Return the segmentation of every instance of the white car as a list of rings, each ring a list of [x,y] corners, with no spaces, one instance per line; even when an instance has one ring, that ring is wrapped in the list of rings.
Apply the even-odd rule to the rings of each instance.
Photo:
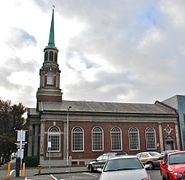
[[[114,180],[112,179],[119,180],[151,180],[150,176],[148,175],[146,170],[142,163],[140,161],[136,156],[124,156],[120,157],[115,157],[108,160],[105,165],[100,176],[99,180]],[[148,166],[147,164],[146,166]]]

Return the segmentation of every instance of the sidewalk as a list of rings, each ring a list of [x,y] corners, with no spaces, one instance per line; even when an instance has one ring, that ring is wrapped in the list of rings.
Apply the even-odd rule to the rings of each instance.
[[[58,174],[69,173],[83,172],[87,172],[88,171],[86,166],[74,166],[76,167],[72,166],[74,167],[59,167],[43,168],[40,173],[40,175]],[[26,171],[26,177],[30,177],[39,175],[39,172],[37,168],[35,167],[33,168],[27,168]],[[0,170],[0,179],[5,180],[7,180],[7,170]],[[12,180],[25,179],[24,177],[15,177],[15,170],[11,175],[10,179]]]

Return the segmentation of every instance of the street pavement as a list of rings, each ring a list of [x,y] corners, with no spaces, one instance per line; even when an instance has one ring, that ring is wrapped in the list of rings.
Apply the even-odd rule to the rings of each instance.
[[[73,167],[52,167],[50,168],[46,167],[41,170],[40,175],[38,170],[35,166],[35,168],[27,168],[26,171],[26,178],[24,177],[15,177],[15,170],[13,171],[12,169],[11,173],[11,177],[8,179],[7,174],[7,169],[0,168],[0,180],[32,180],[30,179],[43,180],[51,180],[62,179],[66,179],[64,178],[58,178],[61,177],[65,177],[69,180],[71,179],[67,176],[69,176],[74,177],[72,176],[76,177],[79,173],[83,175],[88,174],[89,174],[89,172],[86,167],[87,166],[77,166]],[[148,171],[152,178],[152,180],[160,180],[161,178],[159,171],[160,170],[151,170],[153,171]],[[95,173],[94,173],[95,176],[97,174]],[[93,179],[97,179],[99,178],[94,178]],[[90,179],[92,179],[93,178],[91,177]],[[92,174],[91,174],[92,177],[93,174]],[[74,178],[70,178],[72,179],[74,179]],[[85,178],[80,178],[83,179]]]
[[[45,167],[41,169],[40,174],[41,175],[55,174],[70,173],[83,172],[87,172],[87,170],[86,166],[76,166],[78,167],[74,166],[76,167],[54,167],[56,168],[50,167],[52,168]],[[39,172],[37,168],[36,167],[34,168],[27,168],[26,171],[26,177],[32,177],[36,175],[39,175]],[[0,180],[6,180],[6,179],[8,180],[7,172],[8,172],[6,169],[0,168]],[[15,174],[15,170],[11,170],[11,176],[8,178],[12,180],[25,179],[25,177],[14,177],[16,176]]]

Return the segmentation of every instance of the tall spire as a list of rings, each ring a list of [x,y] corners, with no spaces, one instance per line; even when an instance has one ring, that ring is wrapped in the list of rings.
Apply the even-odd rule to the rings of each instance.
[[[48,47],[50,48],[54,48],[55,46],[54,32],[54,7],[52,11],[52,16],[50,30],[49,38]]]

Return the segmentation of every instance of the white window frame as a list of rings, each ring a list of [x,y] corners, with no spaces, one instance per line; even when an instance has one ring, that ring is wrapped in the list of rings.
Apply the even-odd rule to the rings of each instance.
[[[92,131],[91,135],[92,143],[92,151],[104,151],[104,132],[102,128],[98,126],[97,126],[93,128]],[[93,131],[97,128],[98,128],[102,131],[98,133],[102,133],[101,134],[101,145],[99,145],[103,148],[98,149],[94,149],[94,134],[95,134],[99,132],[95,132]]]
[[[72,152],[84,152],[84,129],[82,127],[78,126],[76,127],[74,127],[71,132],[71,142]],[[76,128],[80,128],[82,131],[82,149],[80,150],[75,150],[74,147],[74,136],[73,138],[74,131]]]
[[[147,127],[145,130],[145,134],[146,144],[146,149],[148,150],[152,150],[157,149],[156,140],[156,133],[155,128],[151,127]],[[151,143],[154,144],[154,147],[148,147],[148,144],[151,142],[148,142],[148,135],[146,134],[152,134],[152,132],[147,132],[147,130],[153,130],[153,136],[154,142]]]
[[[118,151],[122,150],[122,130],[118,127],[113,127],[110,132],[111,142],[111,150],[114,151]],[[113,134],[117,134],[118,132],[117,130],[117,132],[112,130],[117,129],[119,130],[120,140],[120,149],[113,149]]]
[[[132,150],[130,151],[135,150],[140,150],[140,134],[138,128],[134,127],[130,127],[132,128],[129,128],[128,132],[129,142],[129,150]],[[131,143],[134,143],[132,142],[131,141],[131,134],[135,134],[134,133],[136,134],[137,131],[137,148],[133,149],[135,148],[131,148]],[[131,132],[131,130],[137,130],[134,132],[135,131]]]
[[[61,150],[61,132],[59,127],[55,126],[50,126],[52,127],[48,128],[47,144],[47,152],[60,152]],[[58,137],[58,142],[57,140],[58,144],[58,150],[52,150],[52,144],[53,144],[50,137],[54,136],[52,137]],[[59,131],[54,131],[54,132],[50,130],[53,128],[55,128]],[[50,147],[48,147],[48,143],[51,142],[51,150]]]

